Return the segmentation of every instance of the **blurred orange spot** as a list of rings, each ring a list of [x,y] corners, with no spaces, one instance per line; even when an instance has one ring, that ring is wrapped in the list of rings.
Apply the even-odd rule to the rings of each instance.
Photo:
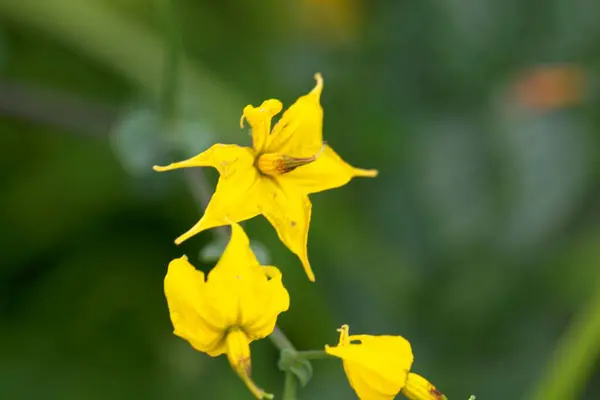
[[[581,103],[584,93],[584,89],[586,82],[586,76],[582,69],[573,65],[562,65],[558,66],[546,66],[533,68],[525,71],[514,85],[515,96],[517,101],[522,105],[540,110],[549,110],[571,106]]]
[[[321,39],[330,41],[347,40],[354,38],[360,22],[362,0],[304,0],[302,10],[301,17],[303,25],[312,30],[319,35]]]

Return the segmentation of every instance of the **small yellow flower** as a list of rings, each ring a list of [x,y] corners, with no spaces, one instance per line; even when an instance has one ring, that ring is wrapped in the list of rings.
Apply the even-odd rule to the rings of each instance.
[[[236,371],[256,397],[261,399],[269,396],[251,380],[251,362],[249,345],[252,341],[263,338],[272,333],[278,314],[289,309],[289,295],[282,283],[281,273],[276,267],[260,265],[249,246],[249,240],[240,226],[233,222],[231,239],[219,262],[208,274],[207,280],[204,273],[195,269],[189,262],[186,256],[173,260],[169,265],[164,284],[165,293],[174,330],[174,334],[186,340],[197,350],[214,357],[226,353],[232,368]]]
[[[389,336],[357,335],[349,336],[349,325],[344,325],[338,330],[340,334],[339,343],[334,347],[325,345],[325,350],[328,354],[342,359],[345,372],[352,387],[361,400],[393,400],[401,390],[409,400],[446,400],[445,396],[438,391],[433,385],[419,375],[410,372],[413,361],[413,356],[410,343],[401,336]]]
[[[310,93],[299,98],[282,116],[271,131],[271,119],[282,110],[282,102],[274,99],[264,101],[259,108],[249,105],[244,108],[240,123],[242,127],[245,119],[252,127],[253,148],[230,145],[216,144],[204,152],[187,160],[164,166],[154,166],[155,171],[165,171],[179,168],[211,166],[217,169],[220,175],[216,190],[204,214],[198,223],[174,241],[178,244],[206,229],[227,224],[227,220],[238,222],[263,214],[274,227],[283,243],[300,258],[307,275],[311,281],[316,280],[308,259],[307,248],[308,233],[311,214],[311,203],[307,195],[344,185],[356,176],[375,177],[378,171],[358,169],[344,162],[322,139],[323,112],[320,103],[323,81],[320,74],[315,74],[317,85]]]

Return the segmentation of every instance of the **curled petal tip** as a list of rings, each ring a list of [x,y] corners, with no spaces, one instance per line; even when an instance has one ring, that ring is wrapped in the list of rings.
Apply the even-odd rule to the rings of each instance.
[[[323,88],[323,79],[321,73],[316,73],[314,76],[314,77],[316,81],[316,85],[314,89],[313,88],[313,92],[316,92],[320,94]]]
[[[242,115],[240,119],[240,128],[243,129],[244,127],[245,115]]]
[[[153,167],[152,167],[154,171],[156,171],[161,172],[166,170],[167,168],[163,166],[154,165]]]

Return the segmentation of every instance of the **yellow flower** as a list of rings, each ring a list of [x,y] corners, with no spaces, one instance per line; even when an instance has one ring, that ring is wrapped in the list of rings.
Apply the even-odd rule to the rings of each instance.
[[[233,222],[231,239],[219,262],[208,274],[207,280],[204,273],[195,269],[189,262],[186,256],[173,260],[169,265],[164,284],[165,293],[174,330],[174,334],[188,341],[196,349],[213,357],[226,354],[231,365],[255,396],[260,399],[269,396],[251,380],[250,342],[263,338],[272,333],[278,314],[289,309],[289,295],[282,283],[281,273],[276,267],[260,265],[249,246],[249,240],[240,226]]]
[[[361,400],[393,400],[401,390],[409,400],[446,400],[446,397],[424,378],[416,374],[410,372],[413,361],[413,356],[410,343],[404,337],[384,335],[380,336],[364,335],[357,335],[349,336],[349,325],[344,325],[338,330],[340,334],[339,343],[336,347],[325,346],[325,350],[328,354],[342,359],[345,372],[350,384]]]
[[[375,177],[378,171],[358,169],[344,162],[322,139],[323,112],[320,103],[323,81],[320,74],[315,74],[317,85],[310,93],[299,98],[282,116],[271,131],[271,119],[282,110],[282,102],[274,99],[264,101],[259,108],[249,105],[244,108],[240,123],[243,128],[244,119],[252,126],[253,148],[230,145],[216,144],[204,152],[187,160],[164,166],[154,166],[155,171],[165,171],[180,168],[210,166],[216,168],[220,175],[216,190],[204,214],[198,223],[175,240],[177,244],[206,229],[227,224],[227,220],[238,222],[263,214],[274,227],[283,243],[299,257],[310,280],[315,280],[308,258],[307,249],[308,232],[311,215],[311,203],[307,195],[341,186],[358,176]]]

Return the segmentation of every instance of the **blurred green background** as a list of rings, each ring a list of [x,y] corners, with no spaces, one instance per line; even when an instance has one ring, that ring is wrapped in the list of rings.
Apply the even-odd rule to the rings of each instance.
[[[172,241],[196,222],[200,214],[181,171],[157,175],[150,167],[197,153],[216,142],[249,144],[248,133],[237,126],[243,106],[278,97],[287,106],[314,86],[313,73],[323,73],[324,138],[352,165],[381,170],[378,179],[356,179],[345,187],[315,195],[308,249],[318,282],[309,284],[297,259],[279,242],[272,227],[260,216],[244,224],[251,238],[268,249],[269,261],[282,269],[292,305],[278,323],[300,350],[337,343],[336,327],[348,322],[353,333],[401,334],[412,342],[415,359],[413,370],[427,377],[452,400],[476,394],[478,399],[598,399],[600,391],[600,119],[597,77],[600,70],[600,2],[593,0],[506,1],[442,0],[403,1],[381,0],[223,1],[163,0],[0,0],[0,163],[3,172],[0,183],[0,399],[243,399],[251,397],[224,357],[210,359],[173,335],[161,284],[169,261],[184,254],[206,271],[212,263],[199,257],[215,238],[208,231],[176,247]],[[339,360],[314,361],[315,378],[299,393],[301,399],[354,399]],[[253,379],[280,398],[284,375],[276,369],[278,354],[268,340],[253,343]],[[217,173],[205,171],[212,188]]]

